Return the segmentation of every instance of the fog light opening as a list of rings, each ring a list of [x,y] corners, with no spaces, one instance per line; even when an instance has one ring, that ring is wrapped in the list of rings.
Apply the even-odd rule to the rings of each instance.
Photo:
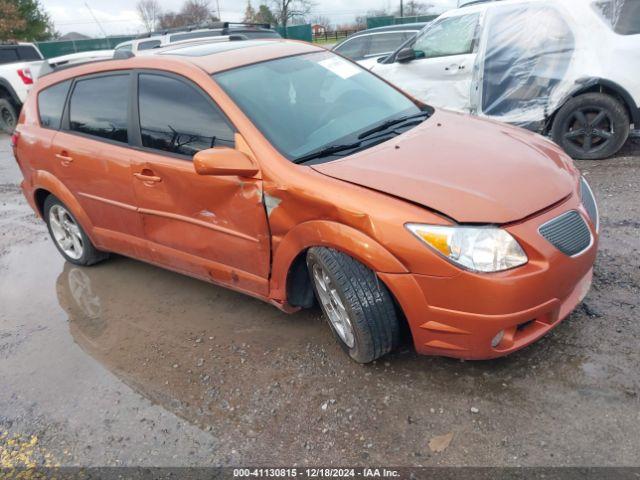
[[[505,331],[503,330],[502,330],[492,339],[491,344],[492,348],[496,348],[501,342],[504,336]]]

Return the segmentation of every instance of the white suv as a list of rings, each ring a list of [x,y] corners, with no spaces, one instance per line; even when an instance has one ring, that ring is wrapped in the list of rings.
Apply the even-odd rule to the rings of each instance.
[[[614,155],[627,139],[631,126],[640,127],[640,0],[505,0],[497,2],[481,2],[446,12],[428,26],[413,40],[403,45],[382,63],[374,65],[372,70],[428,104],[497,119],[549,135],[574,158],[599,159]]]
[[[15,127],[22,106],[43,62],[43,58],[37,47],[30,43],[14,43],[0,44],[0,131],[11,133]]]

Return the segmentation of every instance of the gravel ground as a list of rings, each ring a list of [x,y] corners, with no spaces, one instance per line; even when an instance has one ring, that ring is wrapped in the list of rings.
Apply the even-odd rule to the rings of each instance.
[[[64,263],[19,192],[20,174],[10,152],[8,137],[2,136],[0,148],[0,466],[29,464],[97,466],[291,465],[497,466],[640,465],[640,366],[638,310],[640,287],[640,141],[630,141],[620,157],[600,162],[577,162],[591,183],[600,202],[603,236],[592,289],[582,305],[561,325],[541,341],[509,357],[489,362],[466,362],[418,356],[408,347],[369,366],[356,365],[343,354],[316,310],[288,315],[253,299],[120,256],[92,268],[79,268]]]

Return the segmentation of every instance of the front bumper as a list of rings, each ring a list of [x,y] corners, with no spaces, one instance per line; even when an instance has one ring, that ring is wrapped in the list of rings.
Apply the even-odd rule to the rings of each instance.
[[[399,301],[410,327],[416,349],[418,353],[468,359],[488,359],[503,356],[531,344],[557,325],[580,303],[589,290],[597,251],[598,235],[579,199],[572,198],[559,206],[526,221],[505,227],[520,243],[528,254],[529,263],[513,270],[491,274],[481,274],[461,270],[455,277],[441,277],[413,274],[378,274]],[[591,231],[593,242],[586,250],[573,257],[565,256],[538,233],[540,225],[572,209],[577,211],[583,216]],[[505,335],[496,347],[492,347],[492,341],[501,330]]]

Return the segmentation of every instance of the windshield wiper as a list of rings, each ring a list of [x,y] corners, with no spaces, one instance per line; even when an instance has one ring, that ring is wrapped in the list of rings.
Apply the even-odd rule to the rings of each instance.
[[[424,116],[429,116],[430,112],[426,111],[422,111],[416,114],[408,115],[385,121],[374,127],[362,133],[358,137],[358,139],[363,139],[375,133],[383,131],[395,125],[397,125],[413,119],[417,119]]]
[[[339,153],[343,151],[350,150],[360,147],[362,142],[355,142],[357,143],[345,144],[341,144],[331,145],[312,152],[308,154],[293,160],[293,164],[294,163],[298,164],[306,162],[310,160],[324,157]]]

